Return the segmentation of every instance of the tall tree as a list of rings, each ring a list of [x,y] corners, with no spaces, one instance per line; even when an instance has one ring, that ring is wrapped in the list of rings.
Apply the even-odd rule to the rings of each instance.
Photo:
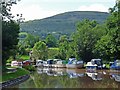
[[[105,57],[110,57],[109,58],[109,59],[107,58],[107,60],[119,59],[120,59],[120,16],[119,18],[120,14],[120,1],[118,0],[116,1],[116,5],[112,8],[109,9],[111,13],[111,14],[106,23],[107,29],[107,34],[100,39],[96,45],[96,50],[97,48],[98,52],[100,52],[102,57],[105,59]]]
[[[120,59],[120,1],[118,0],[116,0],[116,4],[113,8],[113,11],[111,12],[111,16],[108,18],[107,25],[109,31],[108,32],[108,36],[109,34],[112,38],[111,39],[111,46],[109,47],[111,47],[110,51],[113,55],[114,59]]]
[[[4,2],[6,1],[2,2],[4,1],[1,2],[2,10],[1,15],[2,13],[2,57],[3,71],[6,65],[6,61],[12,53],[16,48],[17,42],[18,44],[18,38],[17,40],[18,36],[19,30],[19,25],[14,19],[13,21],[13,17],[11,13],[10,12],[11,6],[14,4],[16,4],[16,0],[15,1],[9,0],[8,1]]]
[[[48,35],[45,40],[47,46],[50,47],[56,47],[57,43],[57,39],[51,34],[48,34]]]
[[[33,48],[34,44],[39,41],[39,36],[35,36],[30,34],[27,34],[27,36],[24,40],[23,43],[24,41],[23,45],[24,44],[26,48]]]
[[[77,26],[77,30],[73,35],[74,44],[75,48],[76,57],[77,59],[81,59],[85,61],[85,62],[90,61],[93,57],[94,59],[94,55],[93,50],[95,45],[97,41],[101,36],[102,34],[103,36],[103,31],[101,30],[99,25],[98,25],[96,21],[85,20],[81,22],[78,22]]]
[[[45,43],[41,41],[37,42],[36,42],[33,48],[33,56],[35,59],[39,59],[46,60],[48,57],[48,49]]]
[[[67,55],[69,47],[68,48],[69,44],[68,37],[65,35],[64,35],[60,37],[59,44],[59,54],[61,59],[65,60],[67,57]]]

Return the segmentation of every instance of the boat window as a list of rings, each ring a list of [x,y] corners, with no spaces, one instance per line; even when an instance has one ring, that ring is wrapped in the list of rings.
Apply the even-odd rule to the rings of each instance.
[[[100,65],[101,65],[101,61],[97,60],[96,59],[95,64]]]
[[[115,64],[117,65],[115,66],[120,66],[120,62],[119,62]]]

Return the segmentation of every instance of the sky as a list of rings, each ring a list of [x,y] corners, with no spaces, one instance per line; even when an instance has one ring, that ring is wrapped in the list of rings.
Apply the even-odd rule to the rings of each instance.
[[[115,5],[115,1],[117,0],[22,0],[16,4],[12,6],[12,10],[10,11],[14,14],[13,15],[19,14],[23,14],[23,18],[25,18],[25,21],[37,19],[41,19],[52,16],[58,14],[71,11],[93,11],[108,12],[108,9],[113,7]]]

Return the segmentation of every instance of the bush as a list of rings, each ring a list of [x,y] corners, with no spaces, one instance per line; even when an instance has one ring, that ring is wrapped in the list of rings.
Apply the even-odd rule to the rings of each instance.
[[[55,58],[59,58],[58,53],[59,53],[59,48],[49,48],[48,51],[48,58]],[[57,56],[58,56],[58,57],[57,57]]]
[[[7,63],[11,63],[13,60],[13,56],[11,56],[7,61]]]
[[[23,68],[25,68],[27,70],[31,71],[35,71],[35,67],[31,65],[27,66],[23,66]]]

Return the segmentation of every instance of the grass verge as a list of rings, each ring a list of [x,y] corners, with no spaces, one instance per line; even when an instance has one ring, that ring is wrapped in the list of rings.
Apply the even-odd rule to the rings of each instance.
[[[22,68],[18,68],[16,72],[6,73],[8,72],[3,73],[2,76],[2,82],[16,78],[20,76],[22,76],[30,73],[29,72],[29,71],[26,70]]]

